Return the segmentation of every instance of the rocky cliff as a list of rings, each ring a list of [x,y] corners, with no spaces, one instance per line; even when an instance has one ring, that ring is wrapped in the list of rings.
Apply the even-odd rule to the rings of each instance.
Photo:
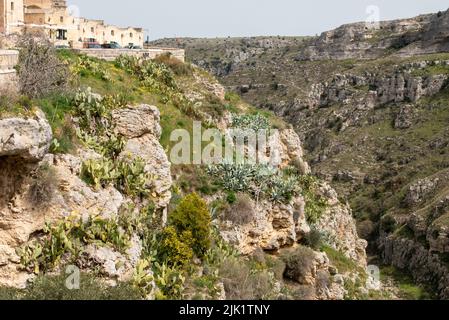
[[[0,117],[0,253],[0,287],[30,288],[38,278],[61,272],[68,265],[76,265],[82,271],[94,275],[108,286],[129,283],[145,298],[193,298],[200,294],[202,298],[242,298],[331,299],[356,298],[368,295],[366,267],[366,241],[359,238],[349,206],[340,200],[331,185],[312,176],[298,134],[272,113],[261,113],[226,90],[204,70],[172,60],[142,62],[121,56],[114,64],[64,52],[64,59],[83,85],[53,101],[53,96],[31,100],[28,105],[19,107],[22,100],[12,100],[16,105],[7,107]],[[280,135],[268,146],[280,156],[280,164],[273,168],[250,166],[249,170],[262,170],[259,178],[269,177],[270,190],[261,188],[257,194],[251,190],[227,188],[204,166],[171,166],[167,155],[174,143],[168,139],[174,128],[184,128],[189,132],[193,120],[203,121],[207,126],[219,128],[224,134],[235,125],[237,118],[253,126],[253,120],[270,129],[279,128]],[[203,197],[206,216],[212,216],[211,226],[202,225],[211,239],[205,252],[192,254],[192,241],[195,229],[174,233],[173,216],[186,199],[200,199],[190,215],[203,205],[199,196],[189,196],[193,191]],[[242,271],[255,281],[253,292],[245,295],[233,287]],[[254,179],[253,173],[244,167],[242,179]],[[183,258],[188,261],[192,271],[182,267]],[[231,280],[222,273],[237,272]],[[236,260],[238,265],[229,270],[226,266]],[[138,73],[142,67],[148,67],[144,76]],[[205,288],[197,285],[205,281],[209,283]],[[166,276],[173,282],[169,287]]]
[[[99,159],[103,157],[91,149],[80,148],[72,154],[52,154],[48,153],[52,139],[52,132],[48,121],[39,109],[27,118],[17,117],[0,119],[0,156],[2,192],[0,206],[1,217],[0,240],[0,281],[3,285],[24,287],[33,274],[24,271],[17,249],[37,236],[45,227],[46,223],[51,224],[70,216],[74,215],[85,218],[91,217],[116,218],[126,204],[135,202],[112,186],[98,189],[94,189],[81,179],[82,164],[93,159]],[[137,156],[145,162],[145,170],[157,176],[152,192],[156,193],[156,206],[165,213],[171,196],[170,190],[171,186],[170,164],[159,142],[161,131],[159,120],[159,111],[155,106],[139,105],[117,110],[113,116],[117,133],[128,140],[120,156],[129,159]],[[106,274],[112,278],[116,277],[121,280],[129,278],[138,261],[141,248],[138,238],[125,256],[109,248],[102,248],[91,245],[85,249],[88,255],[87,260],[95,260]],[[117,267],[120,260],[123,266]]]
[[[428,285],[442,298],[447,298],[447,256],[446,247],[447,209],[445,205],[446,187],[444,176],[447,169],[448,135],[447,129],[448,109],[449,42],[447,25],[449,11],[407,19],[381,22],[378,27],[359,23],[345,25],[312,38],[275,37],[236,39],[182,39],[177,43],[187,49],[187,58],[216,74],[226,86],[257,107],[271,110],[293,124],[304,146],[305,154],[313,172],[329,182],[341,197],[348,201],[358,222],[358,233],[369,242],[369,253],[380,256],[384,263],[398,267],[403,272],[411,275],[417,283]],[[170,38],[157,42],[174,45]]]

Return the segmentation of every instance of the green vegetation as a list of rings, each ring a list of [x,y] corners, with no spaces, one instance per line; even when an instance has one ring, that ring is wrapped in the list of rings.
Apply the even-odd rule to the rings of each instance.
[[[355,262],[344,255],[344,254],[337,250],[326,245],[325,245],[323,246],[322,246],[321,250],[326,253],[328,257],[332,264],[333,265],[337,268],[340,273],[344,273],[356,270],[359,268]]]
[[[75,216],[70,216],[59,222],[51,224],[47,223],[43,231],[45,236],[31,241],[18,249],[18,253],[21,258],[21,263],[24,268],[37,274],[41,271],[50,271],[61,263],[64,259],[75,263],[81,256],[84,246],[91,244],[110,246],[122,252],[124,252],[129,246],[130,240],[132,235],[123,231],[120,225],[121,221],[118,219],[106,219],[99,217],[90,216],[87,221]]]
[[[437,75],[449,75],[449,65],[441,64],[434,64],[421,69],[414,69],[411,74],[416,77],[425,77]]]
[[[412,278],[408,274],[393,267],[383,267],[381,270],[381,279],[385,279],[385,277],[389,277],[393,279],[397,283],[399,291],[399,297],[403,299],[410,300],[428,300],[433,298],[432,294],[422,286],[416,285]]]
[[[84,55],[81,55],[76,58],[76,62],[71,65],[71,69],[72,73],[84,77],[92,76],[104,81],[111,81],[111,76],[105,67],[100,63],[98,59],[88,57]]]
[[[181,234],[185,232],[191,232],[192,240],[191,246],[198,257],[203,257],[210,247],[210,233],[211,217],[207,205],[204,200],[200,198],[197,194],[193,193],[185,197],[179,204],[169,217],[169,223],[175,227],[177,232]]]
[[[81,178],[87,183],[98,189],[101,187],[105,187],[109,184],[113,185],[120,191],[128,196],[141,198],[150,196],[154,178],[151,174],[145,171],[145,163],[141,158],[129,159],[122,159],[113,161],[102,158],[100,159],[93,159],[87,160],[82,164],[81,173]]]
[[[10,116],[21,115],[26,116],[32,114],[33,107],[32,102],[29,98],[25,96],[21,96],[13,92],[7,90],[3,90],[0,94],[0,119],[4,117]]]
[[[64,273],[59,275],[50,275],[40,276],[35,279],[32,284],[25,289],[17,289],[0,287],[0,300],[54,300],[58,301],[65,300],[139,300],[141,297],[138,290],[131,283],[118,283],[116,287],[111,287],[101,282],[101,279],[92,274],[81,274],[80,281],[80,289],[69,290],[66,285],[67,276]]]
[[[234,164],[228,164],[225,163],[217,165],[212,165],[208,167],[208,173],[213,177],[217,179],[218,183],[223,189],[227,191],[248,193],[256,199],[265,197],[271,201],[284,203],[289,202],[294,195],[298,194],[298,178],[294,176],[288,176],[278,170],[266,165]]]
[[[158,261],[165,261],[168,267],[178,267],[182,268],[190,263],[194,255],[192,248],[194,241],[191,230],[185,231],[179,234],[174,226],[168,226],[163,230],[159,236],[160,245],[158,247]]]
[[[328,206],[327,201],[323,196],[319,194],[318,189],[319,185],[318,181],[314,176],[308,175],[304,175],[300,177],[300,184],[302,187],[302,195],[304,196],[306,204],[305,211],[306,217],[309,223],[313,224],[317,222],[321,217],[324,213]]]
[[[270,129],[270,124],[268,118],[266,117],[261,114],[257,113],[258,114],[235,115],[234,113],[232,120],[232,128],[247,129],[253,130],[257,132],[260,130],[266,130]]]
[[[121,57],[113,63],[82,56],[63,50],[58,53],[70,68],[80,88],[67,94],[53,93],[20,104],[28,106],[41,105],[51,124],[56,137],[52,145],[52,153],[76,152],[77,147],[81,145],[97,152],[101,156],[82,162],[80,178],[97,190],[112,185],[135,202],[123,206],[116,217],[93,216],[83,220],[77,213],[45,227],[42,234],[37,234],[19,250],[23,268],[38,275],[38,280],[25,291],[18,293],[21,297],[75,299],[83,299],[91,296],[99,299],[120,298],[115,290],[104,287],[102,283],[86,283],[85,292],[67,293],[50,274],[68,263],[86,267],[85,252],[87,246],[105,247],[125,255],[136,235],[142,240],[143,249],[129,283],[118,284],[130,298],[146,298],[155,293],[156,299],[215,298],[220,294],[222,282],[228,299],[270,299],[278,297],[276,281],[282,281],[286,266],[283,260],[263,253],[249,257],[242,256],[223,240],[211,222],[213,214],[199,194],[208,196],[223,192],[217,202],[222,205],[221,212],[223,218],[239,224],[246,224],[254,220],[253,199],[265,198],[276,203],[288,203],[293,197],[303,193],[308,204],[306,208],[309,219],[316,222],[325,206],[319,192],[319,184],[299,175],[299,169],[275,170],[265,166],[217,166],[213,168],[179,166],[173,167],[173,176],[177,178],[166,227],[161,224],[162,211],[152,203],[153,177],[145,172],[143,159],[122,157],[126,140],[117,134],[112,119],[112,112],[129,104],[147,103],[156,105],[161,111],[162,138],[161,143],[168,152],[172,144],[169,140],[169,133],[175,128],[183,128],[191,132],[191,122],[195,119],[217,119],[227,111],[233,113],[233,125],[240,128],[265,129],[286,127],[285,123],[268,111],[261,112],[243,102],[237,95],[228,93],[223,102],[203,87],[208,75],[191,66],[166,56],[150,61]],[[40,198],[49,193],[45,186],[36,185],[33,194]],[[52,173],[43,171],[39,183],[45,183]],[[203,97],[193,102],[186,97],[193,92]],[[310,246],[319,247],[319,241],[310,240]],[[53,290],[55,295],[44,295],[44,290]],[[88,275],[97,280],[100,274]],[[98,269],[93,261],[89,268]],[[16,295],[7,289],[5,295]]]

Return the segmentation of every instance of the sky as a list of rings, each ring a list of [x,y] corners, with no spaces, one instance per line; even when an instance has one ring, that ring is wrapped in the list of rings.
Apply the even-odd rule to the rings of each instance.
[[[449,9],[448,0],[289,0],[227,0],[223,1],[211,0],[74,0],[67,0],[68,3],[76,13],[85,18],[100,19],[104,20],[108,23],[123,26],[143,27],[151,40],[167,37],[218,37],[257,36],[268,35],[297,36],[314,35],[337,27],[346,23],[370,20],[375,17],[385,20],[410,17],[426,13],[433,13]]]

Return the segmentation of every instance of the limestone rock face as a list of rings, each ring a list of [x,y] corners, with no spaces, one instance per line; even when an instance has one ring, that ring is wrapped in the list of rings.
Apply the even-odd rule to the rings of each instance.
[[[446,264],[440,260],[437,254],[433,253],[427,249],[420,243],[414,240],[402,238],[391,235],[386,237],[381,237],[381,246],[383,249],[383,258],[384,262],[392,265],[400,269],[409,271],[414,279],[420,283],[425,283],[434,287],[437,291],[441,299],[449,299],[449,273]]]
[[[335,59],[339,60],[348,59],[372,59],[379,58],[390,49],[396,49],[398,56],[406,57],[421,54],[444,52],[448,51],[449,43],[447,40],[449,19],[449,10],[438,14],[422,15],[414,18],[381,22],[374,24],[362,22],[343,25],[339,28],[322,33],[319,37],[311,39],[297,57],[298,60],[314,60]]]
[[[41,113],[37,112],[36,118],[30,119],[12,118],[0,120],[2,143],[0,150],[0,184],[2,188],[0,195],[0,285],[24,287],[32,275],[21,270],[16,249],[31,239],[37,232],[41,231],[47,222],[51,223],[71,215],[77,215],[84,218],[91,216],[100,216],[106,219],[117,217],[122,206],[131,201],[111,185],[96,189],[86,184],[80,177],[82,162],[91,159],[98,159],[102,156],[88,149],[78,149],[74,155],[64,154],[57,155],[47,154],[52,135],[50,126]],[[162,209],[166,207],[171,197],[170,190],[171,186],[170,165],[163,149],[159,142],[161,132],[159,111],[155,107],[144,105],[114,111],[117,132],[128,139],[122,157],[140,157],[146,162],[145,169],[155,177],[157,206]],[[134,237],[130,249],[124,255],[106,247],[89,246],[86,250],[86,267],[93,263],[101,267],[104,274],[113,279],[129,280],[140,256],[141,248],[140,239]],[[49,187],[51,191],[42,202],[37,204],[30,197],[33,182],[32,175],[43,167],[50,173]]]
[[[43,229],[45,223],[59,220],[72,214],[76,214],[85,217],[98,215],[108,218],[116,216],[122,204],[125,200],[121,193],[111,186],[105,189],[94,190],[78,177],[81,162],[79,158],[69,155],[48,155],[35,167],[47,166],[54,176],[52,195],[45,199],[45,203],[36,205],[30,198],[30,183],[25,181],[18,186],[13,196],[7,204],[0,206],[0,216],[2,221],[0,225],[0,244],[4,247],[0,252],[0,260],[4,263],[0,265],[0,283],[22,287],[30,276],[26,277],[18,268],[19,259],[14,250],[29,240],[31,235]]]
[[[412,126],[413,116],[413,106],[409,105],[404,105],[403,107],[402,105],[394,121],[394,127],[398,129],[406,129],[411,127]]]
[[[156,107],[147,105],[142,105],[135,107],[130,107],[114,110],[112,115],[116,126],[116,132],[127,138],[137,138],[146,134],[150,134],[159,139],[161,135],[162,131],[160,124],[160,112]]]
[[[352,216],[352,212],[350,207],[341,203],[335,190],[326,183],[323,183],[321,187],[321,192],[328,202],[328,209],[318,221],[316,227],[319,230],[327,234],[330,241],[334,248],[344,253],[347,257],[352,259],[359,263],[360,266],[366,266],[366,252],[367,242],[364,240],[359,238],[354,220]]]
[[[401,102],[408,101],[415,102],[424,96],[430,96],[436,94],[444,87],[447,76],[443,75],[433,75],[425,78],[419,77],[415,77],[406,72],[399,70],[397,73],[389,75],[379,75],[367,73],[364,75],[337,74],[329,81],[313,84],[307,99],[295,102],[299,108],[323,108],[328,106],[333,103],[344,103],[345,107],[355,104],[362,104],[367,110],[371,109],[375,106],[393,102]],[[353,89],[365,86],[370,90],[360,95]]]
[[[160,112],[155,106],[141,105],[134,107],[130,107],[114,112],[113,117],[117,125],[117,131],[127,139],[126,145],[120,157],[126,157],[131,156],[131,158],[139,157],[146,162],[145,170],[153,175],[155,179],[155,187],[158,200],[156,204],[159,208],[166,208],[171,198],[171,192],[170,190],[172,183],[171,173],[170,168],[171,166],[166,154],[159,142],[162,130],[159,123],[160,119]]]
[[[255,221],[242,225],[237,225],[227,221],[220,227],[222,236],[234,245],[242,252],[246,254],[254,252],[258,247],[266,251],[277,251],[285,247],[293,246],[311,232],[311,226],[307,221],[305,214],[305,202],[302,196],[294,198],[289,204],[274,204],[268,201],[253,202],[251,206],[255,214]],[[326,183],[322,183],[320,193],[328,201],[328,207],[326,211],[316,224],[314,228],[326,234],[330,245],[358,263],[362,267],[366,266],[366,255],[365,250],[368,242],[359,238],[350,207],[341,203],[338,198],[337,193]],[[300,139],[294,130],[281,130],[278,137],[270,146],[277,149],[276,153],[281,157],[280,168],[296,161],[303,174],[310,174],[309,165],[304,160]]]
[[[409,187],[409,189],[406,195],[405,201],[407,205],[411,206],[416,205],[425,200],[426,197],[435,190],[439,181],[438,177],[434,179],[426,178],[418,181]]]
[[[254,221],[243,225],[235,225],[228,221],[220,225],[221,231],[223,238],[234,245],[244,254],[249,254],[260,248],[266,251],[277,251],[283,247],[292,245],[303,238],[306,233],[310,232],[310,228],[306,221],[304,210],[304,201],[302,197],[298,197],[292,201],[292,203],[287,205],[279,204],[274,204],[267,201],[262,201],[258,203],[252,202],[251,206],[254,212]]]
[[[35,115],[31,118],[12,118],[0,119],[0,157],[9,156],[9,157],[14,156],[21,158],[25,161],[34,162],[39,161],[47,152],[51,142],[52,134],[51,128],[45,118],[45,115],[40,111],[36,111]]]
[[[277,143],[277,148],[279,148],[282,165],[294,165],[298,166],[302,174],[310,174],[311,172],[310,168],[306,161],[304,161],[304,156],[303,151],[302,144],[299,137],[293,129],[289,129],[285,130],[280,130],[280,140],[278,145]]]

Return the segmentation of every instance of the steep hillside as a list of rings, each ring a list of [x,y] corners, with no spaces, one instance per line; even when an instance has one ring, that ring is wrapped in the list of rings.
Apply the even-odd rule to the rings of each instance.
[[[265,51],[256,39],[177,40],[178,44],[186,48],[189,60],[215,73],[228,88],[236,91],[247,101],[262,109],[272,110],[293,125],[304,143],[305,153],[314,173],[331,183],[344,200],[348,200],[358,222],[359,234],[370,242],[370,252],[379,255],[382,261],[412,275],[415,281],[429,285],[442,298],[448,298],[448,262],[447,185],[446,172],[449,166],[447,159],[449,140],[447,128],[449,112],[449,36],[448,31],[449,11],[414,18],[380,23],[380,29],[373,29],[363,23],[350,24],[297,43],[286,43],[279,37],[269,39],[273,44]],[[210,57],[220,56],[223,51],[236,54],[225,56],[226,67],[216,71],[217,62]],[[254,52],[242,63],[238,58],[243,52]],[[241,42],[249,45],[242,50]],[[174,43],[168,39],[161,43]]]
[[[0,183],[3,187],[0,197],[0,285],[25,289],[0,288],[0,297],[19,299],[81,299],[85,298],[210,299],[334,299],[379,297],[381,293],[369,290],[366,271],[365,241],[358,238],[350,208],[339,200],[335,191],[326,183],[312,176],[304,159],[299,137],[285,122],[268,111],[260,112],[234,94],[229,93],[207,72],[165,56],[155,61],[142,61],[125,57],[110,62],[79,56],[67,50],[57,54],[70,70],[69,88],[34,98],[3,92],[0,107]],[[220,128],[225,134],[228,127],[247,128],[281,129],[280,136],[270,143],[270,149],[277,149],[282,161],[276,168],[250,164],[244,165],[215,164],[211,166],[171,165],[169,155],[174,144],[169,138],[174,129],[193,130],[193,120],[201,121],[206,128]],[[65,287],[64,269],[68,266],[81,268],[83,290],[72,292]],[[19,74],[26,72],[19,62]]]

